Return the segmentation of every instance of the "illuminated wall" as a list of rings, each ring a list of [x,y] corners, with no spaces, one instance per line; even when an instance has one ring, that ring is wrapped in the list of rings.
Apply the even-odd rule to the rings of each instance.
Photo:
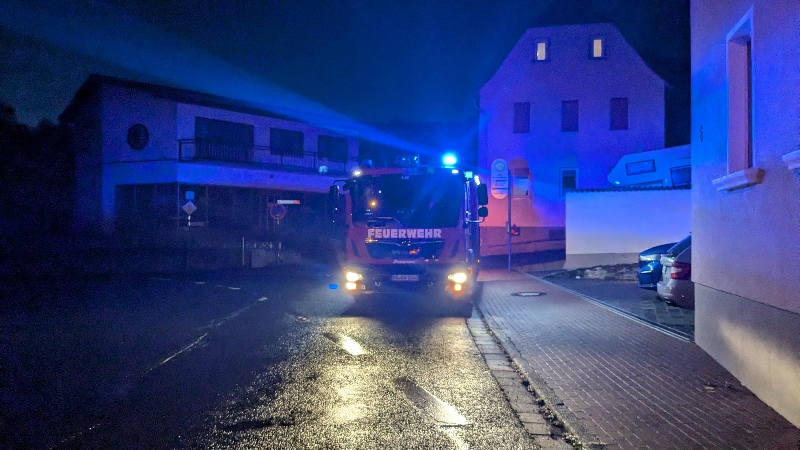
[[[798,114],[800,103],[800,39],[798,32],[800,5],[796,2],[721,0],[692,0],[691,5],[692,30],[692,165],[693,245],[692,278],[696,285],[696,342],[757,395],[794,424],[800,426],[800,235],[800,180],[797,174],[800,164]]]
[[[76,145],[85,148],[78,155],[79,203],[78,228],[101,227],[108,231],[114,222],[117,185],[180,183],[184,184],[230,186],[318,193],[325,193],[334,180],[343,176],[351,166],[355,165],[358,154],[357,140],[301,122],[278,117],[274,115],[216,97],[164,87],[105,77],[91,76],[62,116],[62,120],[73,124]],[[195,121],[199,117],[253,128],[253,142],[246,150],[251,152],[247,162],[196,158]],[[272,128],[302,133],[302,150],[294,157],[275,156],[270,139]],[[335,137],[346,144],[346,158],[335,161],[321,160],[316,153],[319,135]],[[220,148],[220,156],[227,149]]]
[[[488,173],[491,162],[496,158],[524,160],[529,170],[526,177],[530,187],[528,195],[511,206],[515,224],[524,227],[564,228],[565,222],[564,169],[575,171],[577,188],[608,188],[607,174],[621,156],[638,151],[664,148],[664,81],[650,69],[612,24],[587,24],[528,29],[493,76],[480,90],[481,125],[478,164]],[[504,227],[506,220],[506,200],[491,199],[490,214],[484,226],[489,228]]]

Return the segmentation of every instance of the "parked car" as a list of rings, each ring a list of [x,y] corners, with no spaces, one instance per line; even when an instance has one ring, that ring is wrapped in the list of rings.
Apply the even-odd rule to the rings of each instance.
[[[643,251],[639,255],[639,267],[637,271],[638,286],[645,289],[656,290],[656,286],[662,275],[662,267],[660,261],[661,256],[677,243],[673,242],[672,243],[664,244],[653,247]]]
[[[684,308],[694,309],[694,284],[691,280],[691,235],[674,245],[667,253],[662,255],[660,260],[662,267],[662,278],[657,284],[657,293],[659,297],[668,302]]]

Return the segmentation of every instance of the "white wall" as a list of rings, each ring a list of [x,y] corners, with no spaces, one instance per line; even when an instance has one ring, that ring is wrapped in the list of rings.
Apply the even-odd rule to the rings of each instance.
[[[566,203],[566,257],[565,268],[570,269],[602,264],[635,263],[640,252],[650,247],[671,242],[677,242],[691,232],[691,191],[687,189],[671,190],[629,190],[568,193]]]
[[[796,425],[800,426],[800,297],[800,234],[797,229],[800,214],[800,181],[783,159],[784,155],[797,151],[800,141],[798,118],[800,103],[800,40],[798,33],[800,5],[797,1],[747,0],[691,0],[692,72],[693,258],[692,277],[696,287],[696,342],[760,398]],[[763,178],[758,183],[729,190],[713,182],[732,174],[728,173],[729,122],[727,38],[748,15],[750,19],[752,54],[752,142],[753,168],[762,170]]]
[[[179,103],[138,90],[107,83],[101,89],[101,107],[91,112],[100,115],[103,165],[101,185],[91,187],[98,192],[92,200],[106,227],[114,222],[116,186],[126,184],[168,183],[172,182],[288,190],[324,193],[337,177],[288,171],[266,170],[206,161],[178,162],[178,139],[193,139],[195,132],[195,117],[203,117],[254,125],[254,138],[256,146],[269,146],[270,126],[304,132],[304,149],[308,152],[317,152],[317,138],[320,134],[337,136],[337,134],[303,123],[203,106]],[[137,123],[145,124],[149,133],[149,142],[143,150],[134,150],[127,143],[128,128]],[[356,159],[358,155],[357,139],[348,138],[348,158]]]
[[[695,282],[726,292],[800,314],[800,296],[797,291],[800,268],[800,239],[798,229],[800,183],[782,160],[782,156],[798,149],[800,138],[798,131],[798,110],[800,106],[800,69],[795,62],[800,60],[800,40],[797,33],[797,22],[800,6],[797,2],[743,1],[693,1],[692,94],[692,140],[694,228],[693,247],[698,250],[698,263],[692,274]],[[727,166],[728,128],[726,69],[726,36],[753,6],[753,166],[764,170],[763,182],[733,191],[719,191],[712,181],[728,174]],[[704,136],[700,140],[700,127]]]
[[[176,102],[156,97],[146,92],[134,90],[106,83],[102,88],[102,99],[103,160],[105,164],[132,161],[148,161],[170,159],[177,159],[178,145],[175,135],[176,124]],[[147,127],[149,135],[148,145],[141,150],[134,150],[127,143],[128,128],[140,122]]]

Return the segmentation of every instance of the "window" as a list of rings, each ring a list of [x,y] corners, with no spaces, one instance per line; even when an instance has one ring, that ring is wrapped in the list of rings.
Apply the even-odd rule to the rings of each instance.
[[[756,168],[754,162],[753,135],[753,45],[753,12],[752,7],[727,36],[727,56],[728,122],[727,175],[712,181],[718,190],[733,190],[761,183],[764,175],[763,169]]]
[[[346,162],[348,155],[348,142],[346,138],[342,138],[323,135],[318,136],[318,152],[317,150],[318,157],[334,161]]]
[[[595,59],[599,59],[605,57],[604,47],[604,43],[603,39],[598,37],[592,40],[591,51],[591,58]]]
[[[303,157],[304,156],[303,137],[303,133],[298,131],[288,130],[276,128],[270,128],[270,152],[277,155]]]
[[[727,45],[728,109],[729,116],[728,137],[728,172],[732,173],[753,167],[752,138],[752,42],[750,21],[749,17],[729,36]]]
[[[560,196],[562,198],[564,198],[566,193],[571,190],[577,189],[577,169],[561,169]]]
[[[139,185],[117,185],[115,189],[115,197],[116,219],[119,225],[128,228],[144,228],[148,229],[171,226],[176,226],[177,220],[181,217],[178,213],[178,206],[183,204],[177,196],[177,184],[141,184]],[[197,204],[199,209],[201,204]]]
[[[640,161],[626,164],[626,174],[630,176],[633,175],[655,172],[656,170],[655,160],[650,160]]]
[[[253,125],[218,120],[200,117],[195,117],[195,158],[204,159],[243,162],[251,162],[253,158],[254,137],[254,129]]]
[[[691,166],[684,166],[686,167],[671,168],[670,173],[673,187],[691,186]]]
[[[548,44],[546,40],[540,40],[536,42],[535,61],[544,61],[548,60]]]
[[[562,121],[562,125],[561,132],[578,132],[578,100],[571,100],[569,101],[562,101],[562,111],[561,115]]]
[[[513,133],[528,133],[530,130],[530,102],[520,102],[514,104],[514,120]]]
[[[231,122],[200,117],[196,117],[195,124],[195,139],[210,142],[216,144],[224,144],[248,147],[254,146],[254,129],[253,125]]]
[[[610,130],[627,130],[629,126],[628,119],[628,98],[612,98],[610,104]]]

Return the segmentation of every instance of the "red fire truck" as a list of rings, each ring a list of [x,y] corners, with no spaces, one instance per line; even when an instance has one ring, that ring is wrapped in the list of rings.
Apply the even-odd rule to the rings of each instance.
[[[425,167],[416,164],[417,158],[399,158],[394,167],[369,168],[363,167],[354,171],[350,179],[337,181],[329,190],[329,213],[344,239],[342,282],[357,301],[376,293],[419,293],[446,299],[458,299],[467,304],[475,291],[480,257],[480,222],[489,214],[486,205],[488,201],[487,188],[478,178],[453,166],[454,161],[443,167]]]

